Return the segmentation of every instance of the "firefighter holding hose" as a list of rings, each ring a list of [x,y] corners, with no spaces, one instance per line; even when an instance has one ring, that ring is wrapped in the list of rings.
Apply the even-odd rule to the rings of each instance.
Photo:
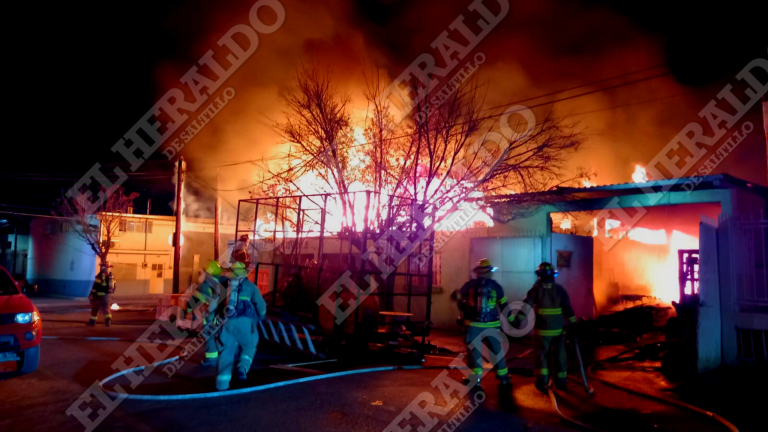
[[[565,390],[566,386],[567,357],[565,347],[565,329],[568,324],[577,322],[568,294],[562,286],[554,282],[557,273],[552,265],[547,262],[541,262],[536,271],[538,279],[528,292],[524,301],[535,310],[534,341],[536,376],[536,388],[546,394],[550,381],[550,372],[555,372],[555,384],[558,389]],[[515,324],[519,324],[526,316],[522,309],[515,318]],[[555,363],[550,366],[549,357],[551,351]]]
[[[218,360],[218,371],[216,383],[217,390],[225,390],[229,389],[238,349],[240,354],[237,360],[237,371],[239,380],[245,380],[254,358],[258,341],[257,320],[266,315],[266,304],[258,288],[247,277],[248,271],[247,264],[241,261],[233,263],[229,278],[228,295],[226,299],[225,320],[218,338],[221,349]]]
[[[511,390],[512,385],[501,343],[503,339],[500,328],[500,311],[504,311],[507,305],[507,299],[502,288],[492,277],[497,268],[492,266],[490,260],[483,258],[473,270],[477,277],[464,284],[458,291],[454,298],[459,301],[459,307],[462,312],[463,325],[467,326],[466,340],[469,364],[471,371],[466,383],[476,382],[479,386],[483,371],[482,344],[486,344],[497,359],[496,367],[496,377],[502,390]],[[482,343],[478,345],[476,339],[483,333]]]
[[[89,296],[92,311],[90,319],[86,324],[89,326],[95,326],[99,310],[105,317],[105,326],[109,327],[111,323],[110,298],[115,289],[115,283],[113,275],[109,270],[109,264],[103,263],[100,268],[100,272],[96,277],[93,283]]]

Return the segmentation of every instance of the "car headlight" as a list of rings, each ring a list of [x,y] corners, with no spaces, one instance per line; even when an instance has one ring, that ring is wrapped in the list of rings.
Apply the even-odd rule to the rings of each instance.
[[[26,324],[31,322],[33,318],[33,313],[17,313],[15,317],[15,322],[18,323],[22,324]]]

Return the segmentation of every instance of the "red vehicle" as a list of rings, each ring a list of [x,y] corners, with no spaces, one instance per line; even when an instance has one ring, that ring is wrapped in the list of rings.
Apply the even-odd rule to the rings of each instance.
[[[34,293],[38,288],[34,285],[26,285],[21,287],[1,265],[0,268],[0,362],[16,361],[18,370],[23,373],[29,373],[35,371],[38,367],[40,355],[40,344],[42,336],[42,323],[39,312],[32,302],[24,295]]]

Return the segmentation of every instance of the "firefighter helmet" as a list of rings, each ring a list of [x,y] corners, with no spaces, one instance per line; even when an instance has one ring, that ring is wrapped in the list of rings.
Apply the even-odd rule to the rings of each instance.
[[[490,260],[486,258],[481,258],[478,262],[477,266],[472,270],[478,274],[483,274],[497,271],[499,268],[492,266]]]
[[[215,277],[220,276],[222,272],[222,268],[218,261],[214,260],[210,260],[207,264],[206,269],[205,267],[205,272]]]
[[[235,277],[242,277],[247,276],[248,271],[245,263],[239,261],[235,262],[232,266],[232,272]]]
[[[536,271],[536,275],[543,280],[552,280],[559,274],[550,263],[546,262],[542,262],[538,267]]]

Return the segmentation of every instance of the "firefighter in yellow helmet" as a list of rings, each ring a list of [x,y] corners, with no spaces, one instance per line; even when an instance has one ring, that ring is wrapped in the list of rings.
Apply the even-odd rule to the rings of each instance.
[[[258,288],[247,279],[248,270],[245,263],[238,261],[233,264],[229,276],[229,284],[226,305],[225,320],[218,338],[221,350],[218,360],[218,371],[216,383],[217,390],[225,390],[229,388],[232,375],[236,363],[239,380],[245,380],[253,360],[258,342],[257,321],[266,315],[266,304]],[[235,358],[239,350],[240,354],[239,358]]]
[[[227,277],[223,273],[221,265],[216,260],[212,260],[207,263],[204,274],[205,278],[200,285],[196,287],[187,305],[187,312],[192,314],[193,319],[202,319],[202,330],[216,325],[218,321],[217,309],[220,302],[221,296],[226,294]],[[216,366],[219,353],[215,338],[216,333],[212,334],[206,331],[207,338],[205,342],[205,357],[202,363],[203,366]]]
[[[508,303],[502,287],[491,278],[496,269],[488,259],[483,258],[473,270],[477,277],[464,284],[459,290],[456,298],[459,302],[459,307],[462,312],[463,323],[467,328],[466,339],[469,364],[471,371],[468,381],[475,382],[479,385],[483,373],[482,345],[485,344],[497,358],[496,369],[496,377],[499,381],[500,387],[504,390],[510,390],[512,386],[501,343],[503,336],[500,329],[500,311],[504,311]],[[483,333],[482,344],[472,343]]]
[[[105,317],[105,326],[109,327],[111,323],[110,299],[115,287],[113,274],[108,270],[110,266],[105,263],[101,265],[100,272],[96,277],[93,283],[89,296],[92,314],[89,320],[86,324],[89,326],[95,326],[99,310]]]
[[[554,282],[557,273],[552,265],[547,262],[542,262],[536,271],[538,279],[527,294],[524,301],[535,310],[534,341],[536,376],[536,388],[546,394],[549,385],[551,372],[555,372],[555,385],[560,389],[564,390],[566,386],[567,357],[565,349],[565,339],[564,330],[567,324],[577,322],[574,314],[567,291],[560,285]],[[525,318],[525,314],[521,309],[514,321],[521,321]],[[549,354],[551,350],[554,361],[553,370],[550,370]]]

